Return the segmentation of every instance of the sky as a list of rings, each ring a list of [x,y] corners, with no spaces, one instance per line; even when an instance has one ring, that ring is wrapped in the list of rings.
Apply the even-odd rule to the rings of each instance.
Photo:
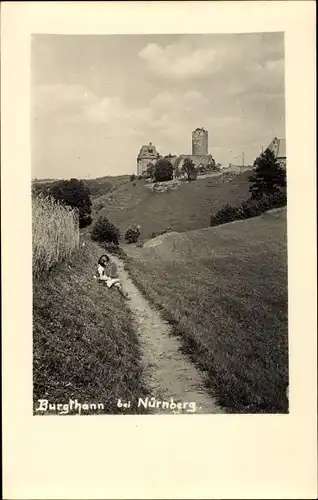
[[[220,164],[241,163],[244,152],[245,164],[252,164],[263,148],[268,146],[274,136],[285,138],[284,52],[283,33],[257,33],[253,34],[198,35],[34,35],[32,39],[31,87],[32,176],[38,178],[87,178],[136,173],[136,159],[142,145],[153,142],[160,154],[191,154],[191,132],[198,127],[204,127],[209,132],[209,152]]]

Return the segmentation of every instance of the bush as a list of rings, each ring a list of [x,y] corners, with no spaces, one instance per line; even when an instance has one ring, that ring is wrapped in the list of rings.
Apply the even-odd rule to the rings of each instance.
[[[258,216],[270,210],[286,206],[287,202],[287,198],[286,193],[282,191],[279,191],[271,195],[263,195],[261,199],[251,198],[243,202],[242,202],[240,206],[232,206],[229,204],[224,205],[216,214],[211,217],[210,226],[215,226],[236,220],[246,219]]]
[[[170,161],[164,158],[160,158],[155,165],[153,175],[155,182],[161,182],[168,181],[173,179],[173,167]]]
[[[251,198],[247,200],[242,203],[240,209],[242,213],[242,218],[249,218],[257,216],[267,211],[285,206],[286,206],[287,202],[287,197],[285,192],[279,191],[269,196],[265,195],[259,199]]]
[[[268,197],[263,197],[262,199],[258,200],[249,199],[243,202],[242,203],[240,208],[242,217],[243,218],[245,219],[257,216],[267,211],[271,208],[270,199],[269,201]]]
[[[210,226],[214,226],[226,223],[231,222],[238,219],[239,217],[239,208],[235,206],[233,206],[228,203],[221,207],[215,215],[211,217],[211,221]]]
[[[259,199],[264,196],[271,196],[281,191],[281,188],[286,188],[286,173],[285,169],[281,167],[274,154],[268,147],[254,162],[255,172],[249,178],[251,185],[249,189],[251,193],[251,197],[254,199]]]
[[[136,225],[134,225],[127,229],[125,236],[125,239],[127,243],[136,243],[138,240],[140,236],[140,226]]]
[[[113,243],[117,246],[119,244],[120,232],[118,228],[105,217],[100,217],[96,222],[94,226],[91,234],[91,238],[95,241],[102,242]]]
[[[92,220],[91,215],[91,203],[89,190],[82,181],[72,178],[72,179],[55,183],[49,190],[50,195],[56,200],[62,203],[78,210],[79,214],[79,224],[81,228],[85,227],[91,224]]]
[[[71,256],[72,252],[79,247],[79,231],[78,212],[70,207],[66,207],[57,202],[52,198],[45,197],[41,194],[32,198],[32,241],[33,263],[33,276],[37,278],[47,272],[57,263]]]
[[[130,180],[131,182],[135,180],[136,179],[136,175],[135,174],[131,174],[130,176]]]

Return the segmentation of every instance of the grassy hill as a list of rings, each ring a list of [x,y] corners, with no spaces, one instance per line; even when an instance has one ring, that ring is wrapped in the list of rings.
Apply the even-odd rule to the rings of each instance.
[[[245,172],[241,174],[230,176],[226,174],[214,177],[198,178],[194,183],[183,182],[178,188],[162,193],[156,193],[147,186],[144,180],[139,180],[123,184],[117,189],[111,193],[93,200],[93,215],[95,219],[101,216],[107,217],[124,233],[131,224],[141,224],[141,240],[151,239],[153,232],[159,232],[164,230],[169,226],[175,231],[187,231],[209,226],[212,213],[219,209],[225,203],[239,204],[248,197],[248,189],[249,185],[248,178],[251,172]]]
[[[103,251],[96,245],[88,240],[66,261],[55,265],[48,274],[39,279],[34,280],[33,289],[33,381],[34,385],[33,396],[36,409],[38,399],[47,399],[52,403],[68,403],[69,399],[77,400],[81,403],[104,403],[104,408],[99,413],[120,413],[124,411],[117,407],[117,399],[134,400],[146,392],[141,379],[142,372],[138,339],[132,325],[131,313],[120,295],[114,290],[110,290],[93,280],[97,260]]]
[[[118,176],[110,176],[102,177],[94,179],[82,179],[83,183],[89,188],[91,196],[96,197],[101,196],[108,192],[110,192],[116,189],[120,186],[125,184],[129,182],[130,176],[128,175],[122,175]]]
[[[133,279],[146,296],[161,309],[166,318],[174,324],[176,333],[182,337],[185,349],[196,363],[208,373],[210,390],[218,397],[220,404],[232,412],[288,412],[288,404],[285,393],[288,382],[287,278],[286,210],[282,209],[249,220],[239,221],[212,228],[207,228],[180,234],[172,233],[160,236],[150,241],[142,248],[127,247],[128,257],[127,265]],[[231,187],[234,196],[239,196],[237,192],[239,179]],[[223,184],[222,189],[231,188]],[[209,190],[207,185],[202,190]]]

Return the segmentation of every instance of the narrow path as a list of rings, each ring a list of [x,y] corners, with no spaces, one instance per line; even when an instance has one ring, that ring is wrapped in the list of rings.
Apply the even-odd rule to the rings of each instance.
[[[112,256],[113,261],[117,267],[119,277],[125,289],[129,294],[131,299],[128,303],[133,315],[142,348],[145,381],[150,390],[149,398],[155,397],[157,401],[170,401],[172,397],[175,403],[193,403],[181,409],[176,410],[157,408],[152,409],[152,413],[194,413],[188,410],[195,404],[195,413],[215,414],[223,412],[205,389],[203,376],[193,364],[180,352],[180,340],[172,333],[172,329],[168,322],[162,319],[158,311],[156,311],[144,297],[132,281],[122,262],[119,258]]]

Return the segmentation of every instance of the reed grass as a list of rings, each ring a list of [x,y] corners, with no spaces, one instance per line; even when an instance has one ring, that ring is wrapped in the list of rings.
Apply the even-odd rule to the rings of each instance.
[[[49,197],[39,195],[32,198],[32,234],[33,256],[33,277],[37,278],[48,272],[54,265],[70,257],[73,251],[79,247],[79,229],[78,212],[70,207],[64,206]]]

